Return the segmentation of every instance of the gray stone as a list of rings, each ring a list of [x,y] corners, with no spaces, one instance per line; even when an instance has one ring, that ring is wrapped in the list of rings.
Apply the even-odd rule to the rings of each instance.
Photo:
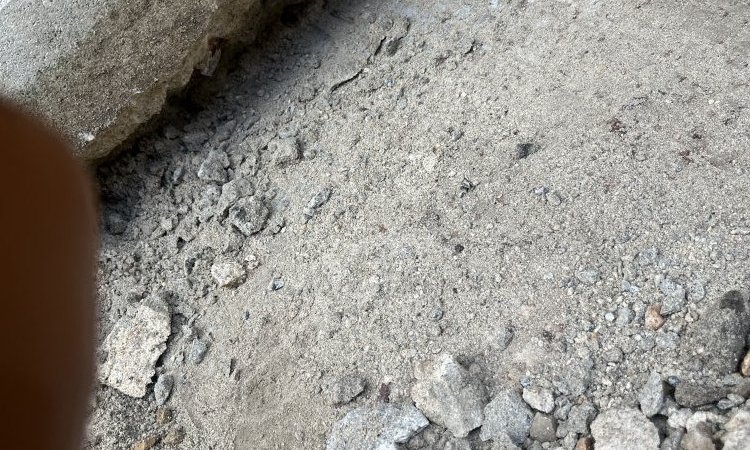
[[[285,166],[298,161],[300,157],[300,149],[296,138],[292,138],[276,139],[270,143],[269,142],[268,148],[272,156],[273,163],[277,166]]]
[[[412,396],[416,405],[431,421],[447,428],[457,437],[464,437],[471,431],[482,425],[484,418],[483,409],[487,401],[487,397],[484,387],[475,379],[451,355],[442,354],[436,360],[420,363],[415,369],[415,376],[418,381],[412,389]]]
[[[591,429],[595,442],[595,450],[622,450],[626,449],[655,450],[659,448],[660,442],[659,434],[655,425],[638,410],[631,408],[608,409],[600,413],[591,425]]]
[[[522,444],[528,436],[532,418],[532,412],[517,392],[507,389],[498,393],[484,409],[485,420],[480,431],[480,436],[483,441],[494,439],[498,436],[505,434],[516,444]]]
[[[230,163],[227,154],[220,150],[211,150],[208,154],[206,158],[202,163],[197,173],[198,177],[204,181],[222,184],[228,181],[227,169]]]
[[[208,350],[209,346],[208,342],[203,339],[199,338],[194,338],[191,343],[189,348],[187,357],[189,362],[196,365],[200,364],[203,360]]]
[[[326,450],[397,450],[413,436],[421,431],[429,425],[429,421],[418,409],[411,405],[400,405],[388,403],[381,403],[376,406],[358,408],[349,412],[333,426],[326,445]]]
[[[655,248],[649,248],[640,252],[638,256],[638,261],[641,266],[648,266],[656,264],[659,254],[658,250]]]
[[[86,159],[101,158],[131,135],[136,129],[160,111],[168,94],[185,86],[196,70],[209,75],[222,54],[218,43],[225,39],[251,40],[270,9],[260,0],[219,0],[212,2],[173,0],[146,3],[128,0],[74,0],[62,2],[36,2],[24,0],[1,0],[0,5],[0,91],[52,120],[74,146],[77,154]]]
[[[652,372],[640,392],[639,397],[640,408],[646,417],[651,417],[657,414],[663,405],[666,392],[666,385],[662,380],[660,374],[656,372]]]
[[[564,437],[570,434],[583,435],[588,434],[590,425],[598,413],[596,409],[591,403],[582,403],[584,404],[572,406],[568,414],[568,417],[566,421],[558,427],[558,437]]]
[[[174,379],[172,375],[166,374],[161,374],[157,379],[154,385],[154,394],[156,405],[159,406],[163,405],[168,399],[170,395],[173,388],[174,383]]]
[[[737,291],[730,291],[718,300],[706,305],[706,310],[697,321],[688,324],[681,346],[681,356],[687,368],[694,362],[700,363],[704,368],[722,376],[737,371],[740,360],[744,355],[746,337],[750,328],[750,319],[746,300],[743,294]]]
[[[684,288],[681,284],[675,282],[669,278],[665,278],[660,284],[660,291],[664,294],[664,298],[662,302],[660,311],[662,315],[669,315],[678,312],[684,308],[686,301],[686,292]]]
[[[246,275],[245,269],[241,264],[234,262],[217,262],[212,265],[211,270],[211,274],[219,287],[234,287],[239,285],[245,281]]]
[[[674,397],[677,403],[684,407],[693,408],[710,404],[714,404],[726,396],[728,392],[728,388],[721,386],[715,386],[697,383],[687,382],[682,382],[675,387]]]
[[[576,273],[576,278],[583,283],[588,285],[592,285],[596,283],[600,278],[600,274],[598,270],[592,269],[584,269]]]
[[[355,375],[345,375],[336,380],[332,386],[330,392],[331,400],[334,405],[342,405],[350,402],[364,391],[367,382],[361,376]]]
[[[675,411],[669,415],[668,420],[668,425],[671,427],[676,429],[681,428],[686,428],[687,422],[694,412],[688,408],[683,408]]]
[[[680,338],[678,334],[672,331],[661,331],[656,334],[655,342],[658,347],[665,349],[675,349],[679,346]]]
[[[517,446],[510,437],[505,434],[501,434],[493,439],[492,444],[491,450],[520,450],[521,447]]]
[[[262,201],[255,196],[240,198],[229,210],[229,223],[243,234],[249,236],[259,232],[265,227],[269,214],[269,210]]]
[[[107,358],[99,370],[99,377],[102,382],[132,397],[143,397],[146,393],[146,388],[154,374],[156,362],[166,348],[166,342],[171,332],[171,318],[166,304],[159,300],[153,299],[152,301],[138,305],[132,316],[124,316],[116,323],[104,341],[103,349],[107,354]]]
[[[736,412],[724,426],[726,432],[722,439],[724,444],[723,450],[745,450],[750,448],[750,411],[740,410]]]
[[[237,178],[222,185],[221,190],[221,194],[216,209],[218,216],[223,219],[229,211],[230,207],[236,203],[240,198],[252,196],[255,192],[254,186],[252,184],[247,178]]]
[[[695,430],[717,430],[719,425],[723,424],[728,420],[723,416],[710,411],[697,411],[692,414],[686,422],[685,427],[688,432]]]
[[[557,439],[556,435],[557,423],[555,418],[546,414],[536,413],[533,417],[529,431],[529,434],[532,439],[542,442],[551,442]]]
[[[687,432],[681,440],[681,446],[683,450],[716,450],[716,447],[710,435],[706,431],[695,429],[694,430]]]
[[[625,326],[629,324],[634,320],[635,316],[635,312],[631,309],[627,307],[618,308],[615,323],[619,326]]]
[[[514,336],[514,328],[510,326],[502,326],[498,328],[496,333],[494,343],[500,351],[506,350],[513,340]]]
[[[688,300],[692,302],[697,302],[705,298],[705,287],[699,280],[694,280],[688,283]]]
[[[553,411],[555,405],[553,392],[547,389],[538,389],[524,388],[522,396],[525,402],[534,409],[545,413],[549,413]]]
[[[681,450],[681,441],[685,434],[685,431],[681,429],[673,430],[665,437],[660,446],[660,450]]]
[[[316,214],[317,210],[327,203],[330,198],[332,192],[329,188],[325,188],[310,199],[303,212],[304,216],[307,222]]]

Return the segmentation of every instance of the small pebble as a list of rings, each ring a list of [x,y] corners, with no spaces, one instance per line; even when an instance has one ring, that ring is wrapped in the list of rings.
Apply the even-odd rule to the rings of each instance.
[[[660,313],[661,308],[661,304],[652,304],[647,307],[645,314],[645,326],[649,329],[655,331],[662,327],[665,322],[665,320]]]
[[[750,351],[748,351],[744,357],[741,363],[740,368],[740,372],[743,376],[748,377],[750,377]]]
[[[285,285],[283,279],[279,278],[273,278],[268,288],[272,291],[276,291],[281,290],[284,286]]]
[[[204,339],[195,338],[191,343],[188,355],[188,360],[192,363],[196,365],[200,364],[204,359],[209,347],[208,343]]]
[[[575,450],[594,450],[594,441],[592,437],[590,436],[585,436],[587,437],[582,437],[578,440],[574,449]]]
[[[617,315],[615,323],[619,326],[625,326],[631,323],[635,317],[635,312],[631,309],[627,307],[622,307],[617,309]]]
[[[641,410],[646,417],[651,417],[657,414],[663,405],[666,394],[666,388],[665,384],[662,380],[660,374],[656,372],[652,372],[640,392],[639,399]]]
[[[161,374],[158,378],[154,385],[154,395],[156,404],[159,406],[163,405],[166,402],[170,395],[173,387],[174,381],[172,375],[166,374]]]
[[[183,442],[185,435],[183,427],[174,427],[169,430],[165,435],[162,441],[167,445],[172,446],[176,446]]]
[[[296,138],[290,137],[289,138],[277,139],[268,144],[268,148],[272,156],[273,162],[276,166],[285,166],[294,163],[300,159],[300,147]]]
[[[211,270],[211,274],[219,287],[236,287],[245,281],[246,275],[245,269],[241,264],[234,262],[219,262],[212,265]]]
[[[542,442],[551,442],[556,440],[556,433],[557,423],[555,418],[551,416],[537,412],[532,420],[529,432],[531,439]]]
[[[167,407],[161,407],[157,408],[156,413],[156,421],[157,425],[161,426],[171,422],[173,418],[173,414],[171,409]]]
[[[522,398],[530,406],[536,410],[546,413],[549,413],[553,411],[555,405],[554,396],[551,390],[545,389],[538,389],[524,388]]]
[[[152,448],[158,441],[158,437],[154,436],[151,436],[140,440],[132,446],[131,450],[148,450]]]

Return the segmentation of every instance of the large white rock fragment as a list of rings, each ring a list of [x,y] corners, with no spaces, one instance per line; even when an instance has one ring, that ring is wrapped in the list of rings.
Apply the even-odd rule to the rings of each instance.
[[[155,364],[166,348],[166,342],[171,332],[170,315],[166,305],[154,302],[139,305],[132,316],[125,316],[117,322],[105,340],[103,348],[107,353],[107,360],[100,366],[99,377],[102,382],[132,397],[143,397],[146,393],[146,386],[150,383],[155,371]]]

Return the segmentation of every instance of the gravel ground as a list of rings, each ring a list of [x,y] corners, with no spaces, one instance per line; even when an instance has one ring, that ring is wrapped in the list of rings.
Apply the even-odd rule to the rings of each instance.
[[[258,43],[171,105],[154,129],[97,170],[102,196],[103,238],[100,265],[102,359],[109,371],[92,404],[89,448],[274,449],[395,448],[423,449],[588,448],[591,422],[599,414],[601,448],[631,448],[617,436],[677,443],[686,432],[694,442],[737,440],[748,406],[739,364],[746,351],[750,239],[750,129],[748,77],[750,7],[735,1],[419,1],[317,1],[288,9]],[[150,314],[170,324],[168,339],[154,323],[132,328],[135,318]],[[347,441],[347,425],[388,431]],[[130,367],[122,351],[140,355]],[[445,419],[441,407],[463,416]]]

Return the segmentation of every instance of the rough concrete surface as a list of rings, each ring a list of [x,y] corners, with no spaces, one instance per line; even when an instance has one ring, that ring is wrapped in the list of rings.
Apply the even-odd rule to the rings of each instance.
[[[103,221],[100,273],[101,336],[107,336],[127,310],[152,295],[165,299],[171,307],[171,336],[150,380],[171,374],[174,384],[164,406],[174,412],[170,423],[158,422],[152,383],[143,398],[132,398],[104,384],[98,389],[90,423],[88,448],[117,450],[156,434],[159,448],[208,449],[321,449],[344,416],[384,405],[413,407],[416,365],[449,353],[492,398],[503,392],[550,391],[555,404],[543,431],[527,436],[532,412],[520,395],[504,413],[515,426],[513,440],[504,431],[483,442],[483,426],[460,438],[434,422],[400,446],[407,449],[491,449],[517,445],[523,449],[592,448],[590,425],[603,410],[616,435],[594,426],[596,438],[644,436],[650,448],[679,448],[680,439],[694,428],[715,444],[746,435],[722,429],[728,418],[748,408],[748,381],[735,366],[747,347],[736,319],[750,287],[750,129],[748,77],[750,8],[745,2],[661,1],[350,1],[341,0],[285,10],[278,22],[227,70],[170,103],[157,128],[98,169]],[[331,386],[353,375],[365,380],[363,392],[332,402]],[[242,281],[219,286],[211,267],[230,262],[246,269]],[[641,391],[655,371],[664,383],[643,398],[651,419],[640,412]],[[702,328],[723,323],[731,336]],[[549,409],[549,403],[526,395],[536,408]]]
[[[161,109],[168,94],[185,86],[195,70],[209,73],[220,56],[222,40],[252,36],[267,9],[281,1],[265,3],[257,0],[170,0],[154,2],[143,0],[67,0],[63,1],[3,0],[0,8],[0,92],[30,107],[48,119],[70,139],[81,158],[92,159],[103,157]]]

